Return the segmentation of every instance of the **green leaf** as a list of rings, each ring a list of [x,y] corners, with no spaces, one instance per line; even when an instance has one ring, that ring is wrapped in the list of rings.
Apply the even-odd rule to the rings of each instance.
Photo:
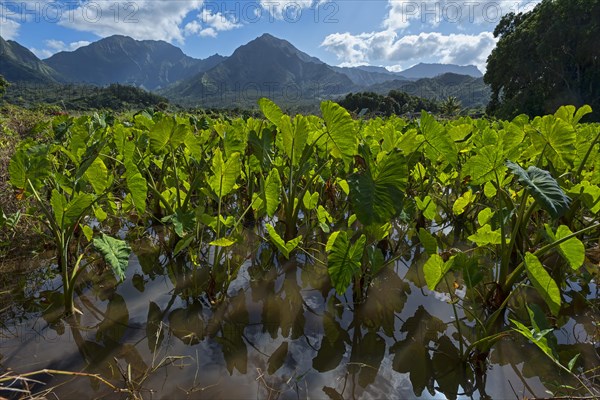
[[[419,239],[421,243],[427,254],[432,255],[437,254],[437,240],[430,232],[423,228],[420,228],[418,233]]]
[[[88,241],[89,242],[92,240],[93,236],[93,230],[90,226],[86,225],[80,225],[80,227],[84,235]]]
[[[347,110],[332,101],[325,101],[321,103],[321,110],[327,129],[327,133],[331,146],[331,154],[336,158],[341,158],[347,167],[351,164],[353,157],[357,154],[358,142],[355,124]]]
[[[495,213],[488,207],[486,207],[486,208],[480,211],[477,217],[478,222],[480,226],[484,226],[485,225],[491,220]]]
[[[270,100],[266,98],[262,98],[257,101],[261,110],[267,119],[275,125],[278,126],[284,114],[281,110],[275,103]]]
[[[435,120],[435,118],[426,112],[423,112],[420,121],[420,128],[427,144],[424,149],[426,155],[431,161],[435,162],[439,159],[443,159],[453,165],[457,163],[458,159],[458,151],[454,142],[451,137],[446,131],[444,126]]]
[[[550,174],[549,172],[538,168],[534,166],[530,166],[526,171],[517,164],[507,160],[506,164],[511,171],[516,175],[520,183],[531,192],[532,195],[542,208],[548,212],[555,219],[563,215],[569,208],[571,199],[567,196],[558,183]]]
[[[306,190],[304,195],[303,198],[303,204],[306,210],[312,210],[316,208],[318,204],[319,195],[318,191],[311,194],[310,191]]]
[[[288,259],[290,254],[299,244],[303,236],[301,235],[287,242],[284,241],[275,230],[275,228],[271,225],[267,223],[266,228],[272,243],[274,243],[284,256]]]
[[[189,126],[181,124],[177,124],[175,117],[165,116],[150,129],[148,134],[150,141],[150,149],[154,154],[158,154],[170,149],[174,149],[183,143],[184,143],[186,137],[190,130]]]
[[[125,175],[127,187],[129,191],[136,209],[141,214],[146,210],[147,193],[148,189],[147,182],[133,162],[125,162],[126,171]]]
[[[217,148],[213,154],[213,158],[212,169],[213,175],[209,176],[208,181],[209,185],[216,195],[220,198],[224,197],[232,191],[237,179],[241,172],[240,163],[240,153],[233,153],[226,162],[224,162],[220,148]]]
[[[209,245],[213,246],[224,247],[228,247],[234,244],[235,242],[236,241],[225,237],[223,237],[218,239],[217,239],[209,243]]]
[[[62,229],[64,229],[63,224],[63,218],[65,210],[67,205],[67,201],[64,195],[57,190],[53,188],[51,195],[50,202],[53,212],[55,220],[58,225]]]
[[[468,205],[472,203],[475,198],[471,190],[470,190],[466,192],[455,201],[453,205],[453,213],[456,215],[460,215],[464,213],[465,209]]]
[[[429,289],[433,291],[453,264],[450,261],[444,262],[441,256],[437,254],[432,254],[424,265],[424,274],[427,285]]]
[[[37,191],[42,184],[42,180],[48,176],[51,171],[50,164],[46,157],[46,148],[39,146],[35,146],[31,148],[19,148],[12,157],[9,163],[8,170],[10,177],[10,184],[19,189],[24,189],[25,193],[29,192],[30,188],[27,182],[29,179]]]
[[[501,181],[506,172],[505,159],[503,153],[499,150],[497,146],[491,145],[478,149],[478,153],[469,159],[463,166],[463,174],[471,176],[472,183],[477,185],[495,181],[497,175]],[[487,187],[483,188],[489,192],[485,194],[487,197],[491,197],[491,188]]]
[[[431,196],[427,195],[422,201],[419,197],[415,197],[415,201],[418,209],[422,211],[425,218],[429,220],[434,220],[437,215],[437,207]]]
[[[469,236],[468,239],[474,242],[479,246],[484,246],[490,244],[494,245],[501,244],[502,240],[501,231],[500,229],[492,231],[490,224],[487,224],[478,229],[478,231],[474,234]]]
[[[528,276],[533,285],[549,307],[553,315],[558,316],[561,306],[561,298],[560,291],[556,283],[548,273],[535,255],[528,252],[525,255],[525,265]]]
[[[354,244],[350,245],[347,231],[342,231],[337,235],[328,255],[327,264],[328,272],[330,276],[332,283],[338,294],[344,294],[356,273],[360,272],[361,266],[361,262],[367,237],[363,234]]]
[[[551,161],[556,168],[564,168],[567,166],[571,166],[576,155],[576,132],[572,125],[568,122],[551,115],[540,118],[536,118],[531,125],[536,129],[531,129],[532,141],[539,154],[543,152],[547,159]]]
[[[125,271],[128,265],[131,249],[126,242],[109,236],[102,233],[101,237],[94,238],[92,243],[94,247],[104,258],[105,262],[109,264],[115,274],[121,281],[125,279]]]
[[[354,213],[362,224],[367,225],[387,222],[401,211],[403,197],[408,175],[405,159],[398,153],[391,153],[383,158],[377,167],[377,171],[368,170],[362,173],[352,174],[348,179],[350,190],[350,198]]]
[[[266,206],[266,210],[269,217],[273,217],[280,203],[280,196],[282,184],[278,170],[274,167],[270,172],[265,182],[264,198]]]
[[[578,238],[574,237],[564,242],[560,243],[558,247],[559,252],[573,270],[579,269],[583,264],[585,260],[585,246]],[[553,233],[551,228],[549,225],[545,225],[546,231],[552,241],[557,241],[572,234],[571,230],[566,225],[560,225],[557,230],[556,234]]]
[[[85,193],[77,193],[66,205],[64,209],[63,222],[62,228],[65,228],[74,224],[78,222],[78,221],[94,202],[95,198],[93,195]]]
[[[97,157],[88,168],[85,173],[85,177],[92,187],[97,195],[102,194],[107,188],[109,184],[109,179],[108,170],[105,164],[101,158]]]
[[[298,115],[294,118],[293,123],[289,116],[284,115],[279,124],[279,128],[282,134],[282,140],[284,153],[291,159],[293,165],[298,166],[308,139],[309,126],[308,125],[308,119],[302,115]]]

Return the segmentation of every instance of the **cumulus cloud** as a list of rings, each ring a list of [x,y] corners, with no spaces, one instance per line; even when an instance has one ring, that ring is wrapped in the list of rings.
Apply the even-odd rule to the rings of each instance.
[[[3,2],[0,6],[0,35],[6,40],[13,40],[17,38],[20,25],[18,15],[14,10],[9,9]]]
[[[424,60],[463,65],[472,64],[485,71],[485,63],[488,56],[494,48],[496,41],[491,32],[482,32],[476,35],[460,34],[450,34],[446,35],[438,32],[422,33],[415,35],[398,36],[393,30],[379,32],[365,33],[354,35],[347,33],[337,33],[327,36],[320,45],[335,54],[341,62],[347,65],[355,65],[382,61],[391,64],[414,64],[419,61]]]
[[[62,18],[59,23],[66,27],[82,31],[91,32],[102,37],[118,34],[126,35],[138,39],[152,39],[183,43],[186,30],[182,24],[184,19],[190,12],[201,9],[203,0],[172,1],[166,0],[140,0],[128,2],[116,2],[112,0],[83,1],[78,7],[69,11],[68,18]]]
[[[87,41],[78,41],[67,44],[59,40],[50,39],[43,42],[46,48],[42,49],[31,48],[30,50],[40,59],[44,59],[49,57],[56,53],[63,51],[73,51],[81,47],[86,46],[91,43]]]

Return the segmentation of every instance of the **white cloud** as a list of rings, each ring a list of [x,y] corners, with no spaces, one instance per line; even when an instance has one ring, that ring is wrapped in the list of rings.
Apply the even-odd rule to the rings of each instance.
[[[385,29],[396,30],[404,30],[414,23],[436,27],[441,24],[455,24],[461,26],[472,24],[488,24],[495,26],[504,15],[512,12],[516,13],[529,11],[542,0],[506,0],[502,1],[492,0],[479,1],[467,0],[458,1],[454,0],[388,0],[388,12],[382,24]]]
[[[199,35],[203,37],[210,37],[214,38],[217,37],[217,32],[212,28],[207,28],[200,31]]]
[[[335,54],[341,62],[347,65],[355,65],[363,63],[382,62],[393,64],[414,64],[421,60],[433,61],[463,65],[474,64],[481,70],[485,70],[485,63],[488,56],[494,48],[496,41],[491,32],[482,32],[476,35],[460,34],[444,34],[436,32],[399,36],[394,31],[384,31],[354,35],[347,33],[338,33],[327,36],[320,45]]]
[[[44,41],[46,48],[44,49],[31,48],[30,50],[40,59],[44,59],[49,57],[56,53],[63,51],[73,51],[81,47],[86,46],[91,43],[87,41],[81,41],[73,42],[66,44],[62,41],[58,40],[50,39]]]
[[[91,32],[103,37],[118,34],[126,35],[138,39],[152,39],[183,43],[186,31],[182,24],[185,17],[194,10],[199,10],[204,0],[171,1],[165,0],[140,0],[128,2],[116,2],[112,0],[95,0],[93,1],[86,1],[63,17],[59,23],[66,27],[82,31]]]
[[[241,27],[242,25],[237,22],[234,18],[228,17],[219,12],[215,13],[205,8],[199,16],[200,19],[204,24],[218,32],[219,31],[226,31]]]
[[[19,21],[18,14],[13,10],[9,9],[3,2],[0,6],[0,35],[3,39],[8,40],[13,40],[17,38],[19,29],[21,25],[18,21]]]

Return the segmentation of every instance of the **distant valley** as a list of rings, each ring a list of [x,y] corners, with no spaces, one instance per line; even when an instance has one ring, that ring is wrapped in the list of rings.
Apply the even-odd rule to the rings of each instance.
[[[70,52],[60,52],[42,61],[20,43],[0,39],[0,72],[15,88],[20,85],[68,84],[106,86],[115,83],[134,86],[159,94],[174,103],[186,106],[219,107],[255,107],[257,98],[268,97],[283,104],[315,104],[324,99],[335,99],[351,92],[371,92],[385,94],[393,89],[407,92],[412,95],[440,101],[450,96],[458,97],[464,107],[473,108],[484,106],[489,101],[490,89],[483,83],[482,74],[475,66],[462,66],[447,64],[419,64],[401,72],[393,72],[377,66],[339,67],[329,65],[299,50],[290,43],[269,34],[263,35],[237,48],[230,56],[214,55],[205,59],[197,59],[187,56],[177,47],[163,41],[135,40],[129,37],[117,35],[105,38]]]

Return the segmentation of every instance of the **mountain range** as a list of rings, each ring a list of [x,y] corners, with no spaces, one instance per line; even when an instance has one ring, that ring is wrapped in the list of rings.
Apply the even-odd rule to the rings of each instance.
[[[242,106],[255,105],[258,97],[267,97],[284,102],[308,102],[328,98],[335,98],[350,92],[364,91],[385,92],[394,89],[421,91],[424,97],[435,99],[446,98],[445,93],[457,93],[464,106],[472,107],[485,104],[489,98],[489,90],[483,83],[481,72],[474,66],[461,66],[449,64],[419,64],[400,72],[392,72],[383,67],[370,66],[344,67],[331,66],[299,50],[290,43],[269,34],[263,35],[239,47],[228,57],[216,54],[205,59],[198,59],[187,56],[177,47],[163,41],[139,40],[119,35],[111,36],[69,52],[62,51],[42,61],[18,42],[0,38],[0,73],[10,82],[42,84],[47,83],[64,83],[106,86],[112,83],[128,84],[161,94],[172,101],[187,105],[220,106]],[[460,93],[463,88],[469,93]]]

